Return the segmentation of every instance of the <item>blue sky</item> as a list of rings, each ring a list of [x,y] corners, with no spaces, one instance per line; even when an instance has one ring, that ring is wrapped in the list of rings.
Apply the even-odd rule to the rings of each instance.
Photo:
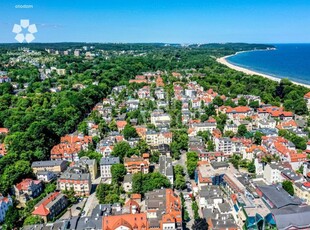
[[[200,43],[217,42],[247,42],[270,43],[287,43],[310,42],[310,0],[304,0],[190,0],[76,0],[1,0],[0,5],[0,42],[15,42],[12,30],[14,23],[19,23],[20,19],[30,19],[30,23],[36,23],[38,30],[36,37],[36,42],[134,42]],[[33,9],[16,9],[15,5],[33,5]]]

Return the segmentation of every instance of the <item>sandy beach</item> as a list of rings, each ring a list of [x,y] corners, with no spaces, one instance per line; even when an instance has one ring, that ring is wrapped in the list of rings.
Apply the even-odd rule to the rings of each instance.
[[[251,75],[256,75],[264,77],[274,81],[279,82],[281,81],[281,79],[273,76],[257,72],[241,67],[234,65],[230,63],[226,60],[227,58],[238,54],[242,52],[238,52],[235,54],[226,56],[219,58],[216,59],[217,61],[218,62],[225,65],[230,68],[235,70],[240,71],[246,74]],[[305,84],[292,81],[291,82],[297,85],[300,85],[305,87],[310,88],[310,85]],[[244,52],[250,52],[248,51],[241,51]]]

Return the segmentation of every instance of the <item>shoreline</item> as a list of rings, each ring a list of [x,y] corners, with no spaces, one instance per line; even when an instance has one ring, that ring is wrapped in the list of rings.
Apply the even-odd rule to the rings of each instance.
[[[250,50],[248,51],[244,51],[236,52],[235,54],[229,55],[222,57],[216,59],[217,62],[222,64],[230,68],[244,73],[250,75],[257,75],[268,79],[274,81],[279,82],[283,79],[266,74],[258,72],[242,67],[232,64],[226,60],[228,58],[232,56],[234,56],[240,53],[257,51],[261,51],[259,50]],[[310,89],[310,85],[293,81],[290,80],[292,83],[297,85],[305,87]]]

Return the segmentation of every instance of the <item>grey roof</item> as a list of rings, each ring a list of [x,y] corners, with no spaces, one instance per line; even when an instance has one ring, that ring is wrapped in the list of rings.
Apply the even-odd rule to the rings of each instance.
[[[54,161],[36,161],[32,163],[32,167],[50,167],[59,166],[63,164],[64,163],[66,163],[66,161],[62,160],[56,160]]]
[[[102,158],[100,161],[100,165],[111,165],[120,163],[119,157],[105,157],[107,158]]]
[[[280,209],[272,210],[272,214],[274,215],[275,220],[277,224],[277,229],[282,230],[291,228],[302,229],[309,229],[310,227],[310,206],[305,206],[301,207],[295,206],[289,206]]]
[[[124,177],[124,183],[131,183],[132,182],[133,174],[126,174]]]
[[[78,222],[77,224],[77,228],[75,229],[86,229],[101,230],[102,228],[102,217],[81,217]]]
[[[285,169],[282,171],[280,172],[289,179],[293,181],[297,181],[303,178],[302,177],[302,176],[299,175],[292,170],[290,169]]]
[[[76,167],[72,167],[74,168],[70,168],[66,171],[60,175],[60,179],[67,179],[79,181],[82,180],[90,180],[90,173],[85,173],[83,169]]]
[[[290,205],[299,205],[303,202],[298,198],[293,196],[291,196],[279,185],[271,185],[267,186],[258,186],[258,188],[263,194],[275,207],[270,207],[273,208],[279,208],[277,209]]]
[[[201,186],[201,190],[199,191],[199,195],[200,197],[204,197],[208,199],[211,199],[218,198],[222,197],[223,193],[219,186],[213,185],[209,186]]]
[[[231,211],[231,206],[227,203],[219,203],[218,206],[219,210],[221,213],[225,213]]]
[[[98,217],[106,216],[111,215],[112,211],[112,205],[110,204],[98,204],[93,210],[91,215],[93,218]]]
[[[164,175],[167,176],[173,176],[173,169],[172,162],[172,158],[168,157],[164,155],[162,155],[161,157],[160,155],[159,162],[159,172]]]

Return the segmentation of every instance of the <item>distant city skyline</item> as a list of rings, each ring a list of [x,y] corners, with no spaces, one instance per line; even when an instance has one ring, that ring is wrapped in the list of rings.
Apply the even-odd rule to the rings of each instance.
[[[37,26],[38,31],[33,42],[112,42],[133,43],[137,42],[188,43],[237,42],[260,43],[305,43],[310,42],[310,2],[306,0],[225,0],[202,0],[192,1],[186,0],[172,1],[122,0],[82,0],[76,1],[62,0],[38,0],[20,1],[13,0],[0,3],[2,11],[0,18],[0,43],[11,43],[16,42],[15,35],[12,30],[14,24],[19,23],[21,19],[28,19]]]

